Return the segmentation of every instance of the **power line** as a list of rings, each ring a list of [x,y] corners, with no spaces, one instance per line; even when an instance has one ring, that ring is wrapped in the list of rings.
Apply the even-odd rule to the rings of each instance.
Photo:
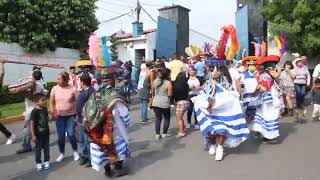
[[[129,13],[122,14],[118,16],[112,18],[101,22],[99,25],[101,25],[105,23],[107,23],[114,20],[118,19],[131,13],[132,12],[127,12]]]
[[[122,14],[122,13],[111,10],[104,8],[100,6],[97,6],[98,8],[106,11],[111,12],[118,14]]]
[[[153,21],[156,23],[158,22],[144,9],[145,8],[141,6],[142,9],[152,20]]]

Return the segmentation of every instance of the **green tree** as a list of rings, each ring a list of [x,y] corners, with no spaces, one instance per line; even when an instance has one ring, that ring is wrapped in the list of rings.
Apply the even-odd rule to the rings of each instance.
[[[110,44],[111,42],[110,48],[112,61],[114,61],[118,60],[118,51],[117,47],[119,44],[119,40],[116,36],[117,34],[115,33],[111,35],[110,38]]]
[[[28,52],[32,51],[43,52],[48,49],[52,50],[58,47],[74,48],[76,49],[86,47],[89,33],[97,29],[98,23],[94,13],[96,8],[95,4],[96,0],[44,0],[0,0],[0,41],[11,43],[14,42],[19,44]]]
[[[273,34],[277,35],[283,32],[288,38],[288,49],[294,52],[297,52],[313,56],[320,52],[320,2],[317,0],[269,0],[266,6],[262,9],[262,13],[264,17],[267,21],[271,22],[270,30]]]

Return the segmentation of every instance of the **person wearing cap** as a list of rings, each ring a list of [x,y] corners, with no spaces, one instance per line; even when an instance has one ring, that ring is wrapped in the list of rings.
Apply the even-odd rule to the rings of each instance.
[[[261,105],[257,106],[256,111],[253,122],[253,130],[255,133],[256,137],[261,138],[263,142],[273,144],[278,143],[278,137],[280,136],[279,131],[279,114],[280,98],[277,91],[276,87],[276,83],[274,79],[277,75],[275,72],[275,66],[281,58],[277,56],[260,58],[256,63],[257,67],[257,75],[256,73],[258,85],[255,92],[253,94],[260,98]]]
[[[297,120],[301,122],[302,122],[306,112],[304,108],[304,102],[305,98],[306,88],[310,86],[311,78],[310,74],[307,68],[308,67],[305,67],[303,59],[299,58],[296,58],[293,62],[294,68],[292,71],[292,76],[293,74],[295,89],[296,93],[296,97],[297,115]]]
[[[253,96],[253,94],[255,91],[258,84],[256,77],[256,67],[255,65],[256,59],[251,59],[253,60],[244,60],[243,62],[246,67],[247,70],[243,72],[243,74],[241,77],[241,83],[243,87],[242,90],[242,97],[245,114],[248,120],[252,120],[256,111],[256,101],[257,103],[255,96]]]

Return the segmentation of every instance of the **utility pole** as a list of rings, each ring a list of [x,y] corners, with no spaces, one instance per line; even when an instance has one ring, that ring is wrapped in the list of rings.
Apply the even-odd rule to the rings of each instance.
[[[140,20],[140,16],[141,10],[142,8],[140,3],[139,0],[137,0],[136,14],[137,16],[136,22],[139,22]]]

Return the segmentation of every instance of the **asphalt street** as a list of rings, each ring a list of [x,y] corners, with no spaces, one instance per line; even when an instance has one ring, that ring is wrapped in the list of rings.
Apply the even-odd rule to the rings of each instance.
[[[135,180],[149,179],[152,180],[202,180],[206,179],[235,180],[316,180],[320,179],[320,122],[313,122],[311,118],[311,106],[308,107],[307,116],[307,122],[303,124],[296,123],[294,117],[281,119],[280,134],[280,144],[275,145],[263,144],[259,141],[253,138],[249,139],[237,148],[233,149],[225,149],[225,155],[224,160],[220,162],[216,162],[213,157],[203,150],[203,139],[199,131],[190,130],[185,138],[180,139],[174,138],[178,131],[173,110],[172,114],[170,132],[173,136],[166,141],[156,142],[154,131],[154,113],[149,110],[149,116],[153,123],[146,124],[140,124],[139,113],[139,100],[135,98],[133,104],[130,109],[134,124],[129,131],[132,152],[132,159],[126,163],[130,168],[130,175],[118,179]],[[18,122],[7,125],[7,128],[18,135],[18,141],[12,145],[4,145],[5,139],[3,135],[0,136],[0,180],[55,180],[59,179],[68,180],[89,180],[98,180],[107,179],[102,172],[97,172],[90,168],[89,169],[79,166],[77,161],[74,163],[70,143],[66,144],[66,154],[67,158],[63,162],[59,163],[54,162],[58,155],[57,136],[54,122],[50,124],[51,135],[50,143],[51,169],[40,172],[35,171],[34,152],[18,155],[14,152],[21,147],[23,122]]]

